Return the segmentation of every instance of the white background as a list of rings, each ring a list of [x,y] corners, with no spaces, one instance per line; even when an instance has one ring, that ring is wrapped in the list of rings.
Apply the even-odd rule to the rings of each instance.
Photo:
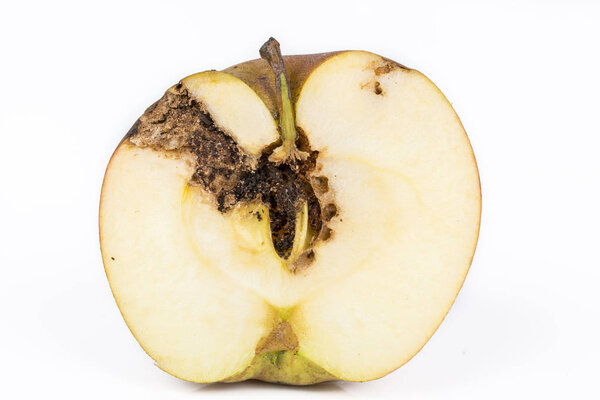
[[[0,398],[118,399],[332,398],[459,399],[599,398],[600,318],[599,204],[600,162],[600,3],[575,1],[530,2],[522,1],[474,2],[293,1],[236,3],[215,1],[2,2],[0,10],[0,342]],[[100,258],[97,227],[98,200],[104,170],[113,149],[138,116],[171,85],[188,74],[207,69],[219,69],[258,56],[258,47],[271,35],[278,38],[285,53],[306,53],[345,49],[368,49],[426,73],[446,94],[463,120],[479,163],[483,194],[483,214],[480,241],[470,274],[451,312],[433,338],[410,363],[382,379],[368,383],[328,383],[304,389],[258,383],[202,385],[181,381],[157,369],[129,333],[110,294]]]

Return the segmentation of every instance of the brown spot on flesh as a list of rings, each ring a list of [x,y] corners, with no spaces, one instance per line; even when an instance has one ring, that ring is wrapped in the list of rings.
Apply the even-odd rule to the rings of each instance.
[[[315,192],[321,194],[325,193],[329,191],[329,185],[328,178],[324,176],[314,176],[316,177],[312,177],[311,183]]]
[[[372,67],[374,72],[376,76],[387,74],[393,71],[398,69],[402,69],[407,70],[408,68],[398,63],[387,59],[383,59],[379,62],[374,63]]]
[[[305,269],[311,265],[315,258],[315,253],[314,249],[309,249],[300,254],[300,255],[294,262],[292,268],[292,272],[296,273]],[[328,227],[323,229],[329,229]]]
[[[374,93],[377,95],[383,95],[383,88],[382,90],[380,82],[376,81],[375,80],[374,89]]]
[[[330,239],[332,235],[333,231],[329,228],[330,227],[324,226],[320,233],[318,238],[322,241],[326,241]]]
[[[323,218],[326,222],[327,221],[331,220],[337,213],[337,208],[334,203],[330,203],[325,206],[322,211]]]
[[[381,59],[372,61],[366,65],[363,71],[372,72],[372,76],[360,84],[361,89],[366,89],[370,90],[375,94],[381,96],[385,96],[385,91],[382,86],[380,81],[376,78],[396,70],[410,71],[408,68],[391,60],[385,59]]]

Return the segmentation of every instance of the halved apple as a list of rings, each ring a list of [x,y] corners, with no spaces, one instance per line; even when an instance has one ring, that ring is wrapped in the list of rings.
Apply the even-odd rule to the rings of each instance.
[[[100,239],[105,269],[115,298],[125,320],[138,342],[163,370],[189,381],[204,382],[256,379],[293,384],[308,384],[335,379],[363,381],[379,378],[407,362],[426,343],[446,315],[464,280],[476,246],[480,215],[480,187],[475,159],[462,125],[446,98],[423,74],[369,52],[353,51],[281,58],[277,42],[271,39],[261,50],[262,59],[240,64],[222,72],[208,71],[184,78],[143,114],[115,151],[105,175],[100,208]]]

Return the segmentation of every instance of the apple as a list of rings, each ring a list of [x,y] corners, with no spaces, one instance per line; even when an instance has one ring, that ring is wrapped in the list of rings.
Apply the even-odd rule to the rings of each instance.
[[[120,310],[133,335],[159,368],[177,377],[194,382],[231,382],[253,379],[299,385],[332,380],[365,381],[380,378],[404,364],[422,348],[445,317],[463,283],[474,253],[479,230],[481,199],[478,172],[471,146],[459,119],[443,94],[423,74],[370,52],[356,51],[282,57],[278,43],[272,38],[260,49],[261,58],[233,66],[223,71],[206,71],[184,78],[147,109],[118,146],[107,167],[102,190],[99,221],[102,256],[110,286]]]

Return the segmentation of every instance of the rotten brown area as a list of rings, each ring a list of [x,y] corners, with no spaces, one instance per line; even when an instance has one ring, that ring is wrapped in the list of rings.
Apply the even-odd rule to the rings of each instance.
[[[318,195],[329,190],[326,176],[312,177],[317,164],[318,152],[312,151],[306,135],[300,129],[297,143],[298,149],[310,155],[304,160],[297,160],[293,163],[275,164],[268,159],[278,142],[266,147],[257,159],[244,151],[232,137],[217,127],[203,105],[191,97],[183,85],[178,84],[167,91],[161,99],[148,108],[128,133],[129,140],[137,146],[170,151],[185,151],[195,158],[195,170],[189,184],[201,187],[211,194],[219,211],[225,213],[241,203],[263,202],[268,208],[273,245],[279,256],[285,259],[289,257],[294,242],[296,217],[303,201],[307,203],[309,225],[317,241],[326,221],[332,218],[331,203],[321,205]],[[314,251],[308,249],[291,269],[295,271],[307,267],[314,258]]]
[[[307,267],[315,260],[316,242],[328,240],[335,234],[327,224],[333,218],[342,221],[331,191],[328,178],[318,172],[318,152],[311,149],[308,137],[298,125],[295,146],[303,157],[287,157],[284,162],[274,163],[268,158],[284,143],[281,139],[267,146],[257,158],[247,154],[235,141],[231,135],[217,127],[203,105],[191,97],[183,85],[179,84],[169,89],[163,98],[149,108],[131,129],[126,138],[136,145],[175,152],[183,151],[192,155],[195,161],[195,171],[189,184],[204,188],[212,197],[218,210],[225,213],[240,204],[259,201],[268,206],[273,246],[281,258],[288,259],[294,242],[296,218],[304,201],[308,207],[308,221],[310,228],[311,245],[287,266],[294,273]],[[315,68],[340,52],[293,56],[281,56],[278,44],[273,46],[274,39],[269,39],[261,51],[261,56],[267,58],[253,60],[233,66],[223,71],[240,79],[250,86],[262,100],[277,121],[281,116],[281,86],[277,79],[285,75],[292,107],[298,98],[305,81]],[[386,96],[385,87],[382,83],[383,75],[399,69],[406,71],[410,69],[389,59],[381,58],[371,63],[365,68],[372,73],[371,78],[360,85],[378,96]],[[257,213],[258,220],[263,217]]]

